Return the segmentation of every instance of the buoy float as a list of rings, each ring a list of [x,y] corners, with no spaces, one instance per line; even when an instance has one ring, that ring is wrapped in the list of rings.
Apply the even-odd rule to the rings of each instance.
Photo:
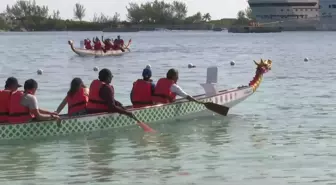
[[[38,75],[42,75],[43,71],[42,69],[38,69],[37,72]]]
[[[98,71],[100,69],[98,67],[94,67],[93,69],[94,71]]]
[[[191,63],[189,63],[188,66],[188,68],[195,68],[196,66]]]
[[[304,58],[305,63],[306,62],[310,60],[308,58]]]
[[[233,66],[235,65],[235,62],[234,61],[230,61],[230,65]]]

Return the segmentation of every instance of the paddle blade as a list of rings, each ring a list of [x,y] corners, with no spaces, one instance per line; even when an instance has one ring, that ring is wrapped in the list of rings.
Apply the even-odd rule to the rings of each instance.
[[[140,122],[140,121],[136,123],[146,132],[153,132],[151,133],[155,132],[153,129],[146,124],[142,122]]]
[[[210,110],[224,116],[227,116],[229,109],[228,107],[221,105],[210,102],[206,102],[205,104],[204,102],[205,107]]]

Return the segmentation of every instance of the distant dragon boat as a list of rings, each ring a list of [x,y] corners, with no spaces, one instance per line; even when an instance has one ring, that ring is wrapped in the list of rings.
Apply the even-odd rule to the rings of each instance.
[[[68,41],[68,43],[70,46],[71,50],[75,53],[80,56],[97,56],[95,57],[104,56],[119,56],[130,52],[130,50],[129,48],[132,41],[131,42],[131,38],[125,47],[122,48],[126,51],[122,52],[121,50],[109,50],[105,52],[102,50],[98,51],[94,50],[91,50],[79,48],[75,48],[74,46],[74,42],[71,40]]]
[[[24,139],[44,137],[72,135],[75,134],[88,133],[96,131],[106,130],[135,125],[138,123],[126,116],[115,113],[102,113],[100,114],[94,114],[75,117],[65,117],[60,121],[54,121],[32,122],[21,124],[4,124],[0,125],[0,140]],[[263,78],[263,74],[271,70],[272,62],[271,60],[262,60],[258,63],[254,61],[257,66],[256,73],[253,79],[248,85],[235,88],[217,91],[215,86],[218,76],[218,67],[209,67],[207,70],[207,82],[200,85],[205,89],[205,93],[194,97],[201,102],[211,102],[225,106],[229,108],[233,107],[247,98],[255,92],[259,86]],[[139,120],[149,123],[153,123],[159,121],[176,118],[183,116],[200,112],[206,110],[206,108],[203,104],[199,104],[182,99],[178,99],[176,102],[169,104],[161,104],[137,109],[133,109],[129,106],[130,111],[132,111]]]

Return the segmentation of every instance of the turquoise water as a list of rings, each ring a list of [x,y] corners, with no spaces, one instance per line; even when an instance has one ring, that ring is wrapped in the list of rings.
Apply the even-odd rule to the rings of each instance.
[[[274,61],[272,71],[266,74],[263,82],[255,94],[231,110],[228,117],[215,116],[211,113],[205,112],[196,117],[150,125],[161,134],[153,135],[144,134],[138,127],[96,133],[86,136],[76,136],[33,141],[11,142],[2,144],[0,148],[0,181],[4,184],[95,184],[99,185],[116,184],[198,184],[232,185],[251,184],[329,184],[336,183],[336,174],[334,160],[335,152],[335,96],[336,88],[333,84],[336,72],[335,62],[334,40],[336,32],[292,32],[261,34],[231,34],[224,32],[153,32],[123,33],[124,40],[133,39],[132,52],[120,57],[104,58],[78,57],[72,52],[67,44],[67,40],[73,39],[78,47],[80,40],[102,34],[98,32],[50,32],[46,33],[0,33],[0,53],[1,71],[0,78],[3,82],[8,76],[15,75],[22,83],[29,78],[35,78],[39,83],[38,96],[40,107],[55,111],[65,94],[73,77],[81,77],[87,85],[98,76],[93,67],[112,69],[117,100],[129,105],[129,94],[133,81],[140,77],[142,69],[149,63],[152,67],[154,80],[164,76],[168,69],[174,67],[180,70],[180,85],[189,93],[193,95],[204,92],[199,84],[205,82],[206,68],[211,65],[217,65],[219,69],[219,88],[228,88],[248,84],[254,75],[255,67],[253,60],[268,58]],[[189,62],[198,66],[193,69],[186,68]],[[37,69],[43,69],[43,75],[36,75]],[[109,34],[105,33],[105,37],[116,37],[114,33]],[[236,62],[235,66],[228,65],[231,60]],[[310,58],[308,62],[302,61],[306,57]]]

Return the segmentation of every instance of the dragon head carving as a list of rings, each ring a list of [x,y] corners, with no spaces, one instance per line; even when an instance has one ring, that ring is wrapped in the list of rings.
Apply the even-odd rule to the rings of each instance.
[[[272,65],[272,61],[268,59],[266,60],[261,59],[259,63],[255,61],[254,62],[257,66],[256,74],[263,75],[261,74],[267,73],[270,69],[271,71]]]

